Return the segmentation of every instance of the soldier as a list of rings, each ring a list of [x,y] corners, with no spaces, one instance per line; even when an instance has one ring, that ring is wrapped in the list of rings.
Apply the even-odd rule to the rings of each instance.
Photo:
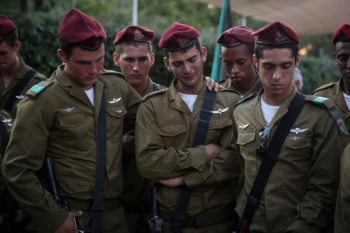
[[[113,54],[115,65],[119,67],[125,78],[128,83],[133,86],[136,91],[142,96],[156,90],[158,90],[162,87],[158,84],[153,82],[149,76],[150,69],[154,63],[155,55],[152,50],[152,41],[155,37],[155,33],[153,30],[134,25],[130,25],[121,30],[116,36],[113,43],[115,47],[115,51]]]
[[[0,161],[2,161],[3,153],[7,145],[12,121],[16,114],[17,104],[24,97],[24,93],[33,85],[47,78],[28,65],[18,55],[21,45],[19,39],[17,27],[11,19],[4,15],[0,15],[0,95],[1,123],[0,131],[1,138]],[[9,196],[8,196],[2,176],[0,167],[0,232],[25,232],[25,228],[28,218],[27,214],[24,214],[22,210],[18,209],[13,199]],[[12,210],[17,213],[15,215],[11,214]]]
[[[254,92],[259,91],[262,86],[257,72],[254,65],[254,61],[253,57],[255,44],[255,38],[252,34],[253,31],[248,27],[239,25],[226,30],[219,37],[217,42],[220,46],[220,54],[221,61],[228,77],[219,83],[226,88],[230,88],[239,92],[241,97],[242,98],[247,96]]]
[[[164,49],[165,55],[163,59],[166,68],[173,73],[175,78],[170,87],[147,95],[145,99],[141,104],[137,115],[136,132],[136,160],[140,174],[155,183],[160,183],[157,195],[160,205],[160,216],[164,221],[162,233],[174,232],[170,228],[176,229],[183,228],[181,232],[231,232],[234,222],[235,188],[231,183],[238,180],[241,173],[239,160],[235,153],[232,137],[232,115],[234,104],[239,98],[238,94],[232,90],[227,89],[218,92],[215,99],[210,124],[204,145],[192,146],[203,100],[206,91],[205,78],[203,74],[203,65],[207,57],[207,49],[201,46],[198,29],[188,25],[175,22],[164,32],[159,42],[159,47]],[[183,217],[177,223],[177,208],[183,209]],[[184,199],[180,192],[184,189],[190,191],[190,197]],[[184,203],[188,202],[188,206]]]
[[[238,104],[234,112],[235,136],[240,153],[244,161],[244,186],[238,200],[237,209],[242,219],[239,232],[261,233],[266,232],[272,233],[291,232],[329,232],[324,230],[329,228],[333,217],[339,174],[339,161],[342,148],[341,144],[340,131],[335,121],[327,110],[334,108],[334,103],[323,98],[316,98],[312,96],[305,96],[298,92],[293,85],[293,73],[299,62],[300,58],[298,51],[299,38],[295,31],[287,25],[278,21],[267,25],[252,33],[257,36],[256,42],[255,61],[263,87],[259,93],[249,96]],[[277,142],[282,146],[276,149],[277,144],[270,141]]]
[[[338,82],[329,84],[319,88],[315,92],[315,94],[325,96],[334,100],[343,117],[345,118],[347,128],[349,129],[350,125],[350,73],[350,24],[342,24],[336,31],[332,39],[335,51],[334,54],[337,65],[341,74],[341,78]],[[349,188],[350,178],[349,180],[350,166],[350,150],[349,137],[347,137],[346,144],[341,158],[340,169],[340,181],[337,200],[335,218],[335,233],[350,232],[350,224],[349,219],[350,215],[349,202],[350,192]]]
[[[103,70],[106,34],[102,26],[96,21],[77,9],[72,9],[66,13],[59,26],[59,42],[60,46],[57,53],[62,63],[47,81],[42,82],[32,87],[27,93],[27,97],[20,102],[11,137],[3,162],[3,172],[5,180],[11,192],[23,209],[29,212],[32,218],[34,227],[37,232],[54,232],[58,233],[69,232],[77,232],[73,221],[76,216],[79,227],[87,232],[116,233],[129,233],[124,212],[120,199],[123,188],[123,181],[121,167],[121,147],[124,124],[134,124],[138,103],[140,98],[136,91],[121,78],[116,77],[114,72]],[[56,179],[59,198],[67,202],[66,209],[56,204],[52,196],[39,182],[36,172],[41,168],[46,156],[50,156],[53,161],[53,166]]]
[[[334,233],[339,233],[350,232],[350,221],[349,223],[350,215],[350,205],[349,201],[350,193],[350,176],[349,178],[350,170],[350,145],[349,143],[344,147],[343,153],[341,157],[340,168],[340,179],[337,200],[336,205],[334,227]]]
[[[116,36],[113,43],[115,47],[115,51],[113,54],[115,65],[119,67],[124,76],[125,80],[142,96],[160,89],[161,85],[153,82],[149,76],[150,69],[154,63],[155,55],[152,50],[152,41],[155,35],[155,31],[139,26],[132,25],[126,27],[119,32]],[[124,192],[122,197],[123,205],[127,216],[130,233],[139,233],[144,232],[140,219],[141,216],[149,214],[150,210],[150,206],[148,198],[148,186],[146,180],[140,176],[137,170],[135,158],[134,141],[134,130],[126,133],[123,137],[123,164],[124,186]]]
[[[17,28],[11,19],[4,15],[0,15],[0,77],[1,81],[0,86],[0,107],[9,112],[14,119],[16,111],[16,105],[20,100],[24,98],[24,94],[30,87],[46,78],[47,77],[39,73],[31,67],[26,64],[18,55],[21,45],[18,36]],[[15,90],[20,88],[20,91]]]
[[[337,29],[332,38],[332,41],[334,49],[334,53],[335,61],[339,69],[341,76],[339,81],[330,83],[317,88],[312,94],[316,96],[320,96],[332,99],[339,110],[344,120],[346,126],[349,130],[350,128],[350,68],[350,24],[343,24]],[[350,136],[343,134],[343,143],[344,147],[350,140]]]

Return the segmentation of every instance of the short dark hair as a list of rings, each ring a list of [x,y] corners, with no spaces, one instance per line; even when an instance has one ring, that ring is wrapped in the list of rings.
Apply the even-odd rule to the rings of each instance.
[[[138,41],[124,41],[115,45],[115,52],[118,54],[120,54],[125,51],[124,50],[126,46],[133,46],[137,47],[143,45],[143,46],[147,46],[150,53],[151,51],[152,53],[152,44],[150,43]]]
[[[263,51],[265,50],[269,50],[277,48],[278,49],[286,48],[291,50],[292,51],[292,55],[293,57],[297,57],[299,52],[299,48],[297,44],[293,43],[284,44],[274,45],[265,45],[259,44],[257,43],[255,47],[255,55],[257,59],[263,58]]]
[[[69,43],[64,40],[63,39],[59,37],[59,48],[63,50],[67,57],[68,60],[72,54],[72,50],[74,47],[78,47],[82,49],[87,50],[94,51],[99,49],[101,45],[106,43],[106,39],[101,37],[98,42],[96,47],[91,47],[87,46],[82,43]]]
[[[200,38],[199,37],[195,39],[194,43],[190,46],[184,49],[178,50],[175,51],[182,51],[184,52],[190,49],[191,48],[196,47],[196,50],[197,48],[200,52],[202,46]],[[164,48],[163,51],[164,51],[164,55],[165,57],[169,57],[169,52],[173,52],[171,51],[170,51]]]
[[[243,43],[239,45],[236,47],[240,46],[245,45],[248,47],[249,51],[249,52],[252,56],[255,52],[255,44],[253,43]],[[227,46],[220,45],[220,54],[222,54],[222,48],[231,48],[229,47],[225,47]]]
[[[3,40],[0,41],[1,44],[1,42],[5,42],[8,43],[12,48],[18,40],[18,31],[16,25],[15,28],[4,36]]]

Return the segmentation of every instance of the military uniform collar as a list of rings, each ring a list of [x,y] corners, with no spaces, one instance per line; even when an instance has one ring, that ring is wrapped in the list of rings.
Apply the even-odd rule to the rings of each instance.
[[[293,86],[293,90],[290,96],[285,99],[280,106],[276,114],[273,118],[271,122],[271,127],[288,112],[288,108],[297,92],[296,88],[294,87]],[[263,87],[259,92],[259,94],[255,96],[255,97],[252,102],[252,105],[256,106],[260,103],[261,97],[264,91]],[[260,105],[259,108],[261,108]]]
[[[188,109],[186,104],[183,101],[181,97],[176,89],[176,84],[178,80],[176,79],[174,79],[170,86],[168,90],[169,94],[169,98],[168,96],[170,102],[173,102],[176,107],[177,108],[183,111],[185,110],[183,109]],[[195,106],[193,111],[197,111],[196,110],[199,100],[201,103],[201,99],[205,96],[204,95],[206,88],[205,81],[198,95]],[[204,80],[204,77],[203,78]]]

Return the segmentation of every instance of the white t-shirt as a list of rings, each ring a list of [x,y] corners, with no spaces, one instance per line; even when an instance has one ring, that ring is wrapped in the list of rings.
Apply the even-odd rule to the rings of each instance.
[[[198,95],[194,94],[187,94],[181,93],[179,92],[180,95],[189,108],[192,113],[194,105],[194,104]]]
[[[85,92],[93,106],[94,106],[94,88],[92,87],[91,89],[85,90]]]
[[[280,106],[275,106],[269,105],[265,103],[262,96],[261,97],[261,107],[267,126],[269,126],[271,122],[271,121],[278,110]]]

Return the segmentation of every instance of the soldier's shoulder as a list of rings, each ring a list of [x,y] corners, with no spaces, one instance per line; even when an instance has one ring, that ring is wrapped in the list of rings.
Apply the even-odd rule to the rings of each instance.
[[[236,106],[242,105],[249,102],[255,97],[258,95],[258,92],[252,92],[251,94],[241,99],[237,102]]]
[[[162,96],[167,92],[168,88],[164,88],[157,90],[149,93],[142,97],[142,101],[147,101],[145,100],[156,98],[160,96]]]
[[[218,83],[222,85],[223,84],[227,83],[229,79],[230,78],[225,78],[227,79],[223,79],[218,82]]]
[[[120,78],[124,79],[124,75],[121,72],[113,70],[103,69],[100,71],[100,75],[105,76],[116,76]]]
[[[333,82],[329,83],[322,85],[314,90],[312,93],[313,94],[315,93],[324,91],[330,89],[336,88],[338,84],[338,82]]]
[[[37,71],[36,72],[33,77],[37,79],[38,80],[43,81],[49,78],[45,75]]]
[[[31,87],[26,93],[27,96],[31,98],[35,98],[41,93],[47,89],[47,88],[53,84],[53,80],[52,78],[48,78],[44,80],[40,82],[39,82]]]
[[[305,102],[308,103],[321,107],[327,111],[333,119],[339,128],[345,135],[349,135],[349,133],[341,114],[337,108],[333,100],[331,100],[331,99],[319,96],[307,95],[305,98]]]
[[[336,107],[336,106],[333,100],[330,99],[325,97],[311,95],[307,95],[306,94],[305,99],[306,102],[317,106],[324,107],[327,109],[330,109]]]
[[[221,88],[219,92],[228,93],[226,92],[230,93],[234,93],[239,95],[239,92],[230,88],[223,87],[222,90]]]
[[[222,88],[224,89],[219,89],[221,90],[217,93],[222,96],[226,99],[227,98],[232,100],[236,102],[239,100],[240,100],[240,95],[238,91],[228,88]]]

